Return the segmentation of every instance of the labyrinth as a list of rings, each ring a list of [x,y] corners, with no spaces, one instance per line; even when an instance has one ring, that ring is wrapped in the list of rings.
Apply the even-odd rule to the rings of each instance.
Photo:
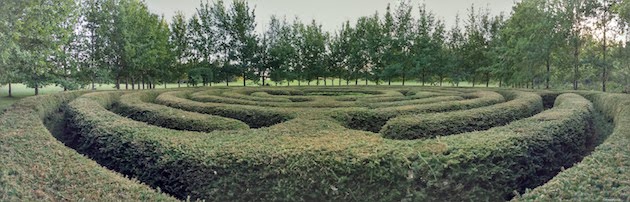
[[[175,200],[240,201],[514,201],[570,199],[597,200],[630,200],[630,147],[630,100],[628,95],[587,92],[533,91],[491,88],[372,87],[296,87],[190,88],[138,91],[82,91],[26,98],[0,116],[0,164],[0,200],[85,200],[89,201],[116,200],[170,201]]]

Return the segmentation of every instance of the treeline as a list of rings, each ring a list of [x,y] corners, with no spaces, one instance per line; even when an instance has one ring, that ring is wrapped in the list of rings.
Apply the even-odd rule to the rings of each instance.
[[[396,82],[416,81],[429,85],[458,84],[462,82],[488,86],[492,83],[500,86],[538,88],[606,89],[609,82],[616,91],[630,85],[630,53],[627,33],[630,20],[630,2],[618,0],[523,0],[515,5],[510,15],[492,16],[488,9],[471,6],[466,15],[458,18],[452,27],[446,27],[444,22],[423,5],[415,6],[406,0],[388,8],[385,13],[361,17],[355,22],[344,22],[336,32],[327,32],[314,20],[305,24],[299,20],[273,17],[265,33],[257,33],[254,8],[244,1],[235,0],[227,5],[223,1],[201,2],[196,14],[190,18],[179,12],[173,19],[166,19],[150,12],[142,0],[3,0],[0,4],[0,44],[0,83],[24,83],[37,90],[41,86],[56,84],[70,90],[101,83],[115,83],[118,89],[153,88],[157,85],[176,82],[191,85],[209,85],[242,79],[244,86],[248,80],[263,85],[290,85],[293,80],[300,85],[359,85],[359,81],[387,85]]]

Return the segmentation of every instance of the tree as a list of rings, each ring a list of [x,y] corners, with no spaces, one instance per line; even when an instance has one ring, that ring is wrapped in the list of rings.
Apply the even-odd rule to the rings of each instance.
[[[12,88],[11,83],[17,81],[18,77],[17,73],[18,69],[16,68],[20,62],[23,53],[19,46],[17,39],[22,35],[18,30],[18,17],[23,16],[28,2],[17,0],[0,1],[0,83],[8,83],[8,96],[12,98]]]
[[[395,31],[394,31],[392,44],[393,60],[398,62],[394,63],[393,67],[395,67],[394,72],[402,77],[402,84],[404,87],[407,77],[408,67],[411,66],[412,60],[410,54],[412,43],[412,39],[411,30],[413,27],[413,19],[411,13],[412,9],[413,9],[409,2],[405,1],[401,1],[394,15],[395,17]]]
[[[187,72],[186,65],[189,61],[189,57],[191,53],[189,41],[189,37],[187,31],[187,23],[184,14],[181,12],[177,12],[175,16],[174,16],[170,25],[170,42],[172,47],[172,51],[176,59],[176,63],[173,70],[174,76],[177,79],[178,87],[182,86],[181,85],[181,80]]]
[[[615,32],[613,24],[616,14],[613,10],[617,2],[613,0],[602,0],[601,5],[597,9],[598,20],[596,24],[601,31],[603,36],[602,43],[602,72],[601,77],[602,87],[602,91],[606,92],[607,88],[606,85],[608,80],[609,74],[609,69],[613,66],[611,66],[609,61],[607,61],[608,51],[609,46],[608,42],[609,38],[607,37],[610,31]]]
[[[396,63],[394,51],[394,42],[395,26],[395,22],[393,16],[391,12],[391,7],[388,3],[385,14],[383,22],[381,23],[382,27],[381,38],[382,36],[381,65],[384,67],[380,74],[380,78],[387,81],[390,86],[391,82],[394,77],[395,77]]]
[[[454,25],[449,32],[447,45],[448,47],[448,52],[447,63],[447,69],[452,82],[455,86],[459,86],[459,83],[463,80],[465,76],[463,68],[464,66],[463,50],[464,40],[465,42],[464,35],[459,26],[460,23],[459,16],[456,16],[456,20]]]
[[[568,45],[572,48],[571,52],[573,58],[572,59],[571,65],[573,69],[573,89],[577,91],[580,78],[579,66],[580,68],[580,52],[583,42],[583,35],[588,26],[584,23],[586,19],[593,17],[595,13],[595,8],[599,7],[597,0],[562,0],[557,2],[556,8],[558,11],[559,18],[558,22],[561,26],[561,31],[567,33],[568,37],[566,38]]]
[[[433,37],[432,35],[434,31],[435,22],[435,18],[433,14],[427,10],[425,4],[419,7],[419,17],[413,39],[413,43],[411,51],[412,56],[415,65],[412,71],[415,75],[420,75],[420,79],[422,83],[423,87],[429,78],[433,74],[436,69],[437,57],[439,53],[438,45],[434,45]]]
[[[56,1],[42,0],[24,2],[24,10],[16,12],[21,21],[14,29],[20,34],[14,38],[21,51],[15,58],[19,58],[12,63],[21,67],[16,71],[27,85],[35,89],[35,95],[39,95],[39,88],[48,84],[55,80],[53,60],[59,58],[62,53],[58,51],[62,46],[67,44],[74,27],[70,23],[75,9],[74,1],[70,0],[62,0]]]
[[[324,60],[326,48],[326,42],[329,34],[323,32],[321,26],[317,22],[313,20],[310,24],[300,29],[301,42],[299,46],[299,51],[302,55],[303,73],[303,77],[307,82],[309,86],[312,80],[316,80],[316,84],[319,85],[319,77],[325,77],[327,73],[326,73],[324,64]]]
[[[255,10],[250,8],[247,2],[237,0],[232,3],[231,9],[228,12],[226,23],[221,23],[219,27],[220,29],[224,29],[228,36],[228,48],[229,46],[228,57],[231,63],[233,63],[241,74],[243,78],[243,86],[246,86],[246,79],[254,73],[252,67],[254,64],[254,58],[257,51],[258,38],[254,31],[256,26],[255,19]]]
[[[288,85],[290,78],[290,72],[292,59],[296,57],[296,50],[292,44],[293,33],[291,25],[285,19],[281,21],[274,16],[272,16],[267,34],[267,51],[269,74],[270,79],[276,83],[276,85],[286,80]]]

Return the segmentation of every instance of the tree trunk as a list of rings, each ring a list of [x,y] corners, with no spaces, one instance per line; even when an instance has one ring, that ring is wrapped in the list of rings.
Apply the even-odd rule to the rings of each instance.
[[[262,80],[262,86],[265,86],[265,80],[264,76],[262,72],[260,72],[259,74],[259,78],[260,76]]]
[[[472,87],[476,87],[475,86],[476,79],[474,75],[472,77]]]
[[[241,73],[243,74],[243,85],[245,88],[246,84],[246,76],[245,72]]]
[[[8,97],[13,97],[12,94],[12,89],[11,82],[9,82],[8,85]]]
[[[131,80],[131,84],[132,90],[135,90],[136,86],[135,85],[135,77],[132,77]]]
[[[602,91],[605,92],[606,92],[607,72],[607,65],[608,65],[606,61],[607,47],[607,46],[606,23],[604,23],[603,42],[603,64],[602,83]],[[605,19],[608,16],[604,16]],[[606,6],[605,4],[604,6]]]
[[[550,59],[551,61],[550,57],[548,57],[546,63],[546,80],[545,89],[549,89],[550,87],[550,75],[551,77],[550,70]]]
[[[573,86],[573,90],[578,90],[579,71],[579,45],[579,41],[575,41],[577,42],[574,42],[574,77]]]
[[[391,78],[388,78],[388,86],[391,86]]]
[[[178,81],[178,88],[181,88],[181,79],[178,79],[177,83]]]
[[[423,68],[422,75],[422,85],[424,88],[425,84],[425,78],[426,74],[425,76],[425,71]]]
[[[39,86],[37,78],[35,81],[35,87],[34,85],[35,89],[35,95],[39,95]]]
[[[323,82],[324,80],[324,86],[327,86],[327,79],[324,75]]]
[[[490,77],[489,73],[486,73],[486,88],[490,87],[489,86]]]
[[[355,81],[355,86],[359,85],[358,84],[358,78],[356,78]]]
[[[402,76],[402,86],[405,86],[405,73],[403,73]]]
[[[115,89],[116,88],[118,90],[120,90],[120,77],[119,75],[116,79]]]

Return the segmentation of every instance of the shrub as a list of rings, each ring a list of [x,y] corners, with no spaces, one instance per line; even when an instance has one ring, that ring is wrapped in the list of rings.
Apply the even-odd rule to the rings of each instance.
[[[584,201],[626,201],[630,199],[630,177],[627,173],[630,168],[630,148],[627,146],[630,145],[630,96],[621,94],[595,93],[583,93],[592,100],[597,108],[614,120],[615,127],[611,135],[588,156],[571,168],[567,169],[560,173],[549,182],[513,200],[518,201],[557,201],[561,200]]]
[[[131,118],[140,121],[159,126],[173,129],[194,131],[209,132],[216,130],[228,130],[249,129],[248,125],[238,120],[222,117],[185,111],[151,103],[158,96],[160,92],[151,92],[131,93],[122,96],[113,109],[117,113],[123,116]]]
[[[541,97],[533,93],[515,92],[516,95],[514,99],[510,101],[489,106],[465,110],[450,112],[400,116],[389,120],[381,130],[380,133],[385,137],[393,139],[411,139],[428,138],[474,131],[486,130],[492,127],[504,125],[516,120],[531,116],[540,112],[543,108]]]
[[[393,118],[400,115],[411,114],[418,114],[440,112],[469,109],[499,103],[505,101],[502,95],[494,92],[480,91],[470,95],[474,99],[449,101],[437,103],[409,105],[379,108],[375,109],[355,108],[350,108],[338,109],[331,112],[330,116],[341,122],[341,124],[349,128],[374,132],[379,132],[389,119]]]
[[[37,96],[22,99],[0,116],[0,165],[0,201],[140,201],[175,201],[175,199],[165,194],[157,192],[135,180],[130,180],[119,174],[111,171],[71,149],[55,139],[43,124],[43,119],[57,112],[63,105],[86,92],[71,92]]]
[[[171,107],[181,109],[188,111],[214,115],[235,119],[245,122],[251,127],[254,128],[266,127],[289,120],[294,116],[288,111],[277,108],[270,109],[254,106],[233,105],[217,103],[201,103],[177,97],[177,95],[182,96],[189,92],[166,92],[168,93],[163,93],[156,98],[155,103],[162,104]]]
[[[181,198],[223,200],[356,201],[368,201],[381,200],[390,201],[411,200],[415,201],[490,200],[502,200],[510,197],[514,190],[521,191],[528,187],[534,187],[549,179],[562,167],[571,165],[586,153],[585,145],[589,135],[592,107],[589,101],[575,94],[565,94],[558,97],[555,107],[538,115],[485,131],[466,133],[437,139],[405,141],[389,140],[370,133],[345,129],[333,121],[325,119],[311,119],[302,115],[278,125],[261,129],[204,133],[177,131],[156,127],[121,117],[106,110],[107,102],[101,100],[102,95],[93,94],[77,99],[68,105],[68,116],[72,128],[79,134],[82,143],[78,148],[102,164],[139,179]]]

